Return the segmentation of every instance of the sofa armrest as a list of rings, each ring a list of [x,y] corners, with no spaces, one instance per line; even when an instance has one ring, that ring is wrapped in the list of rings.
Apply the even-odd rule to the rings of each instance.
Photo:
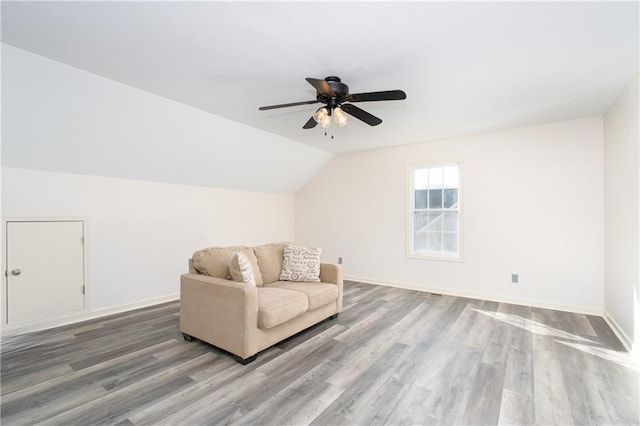
[[[321,263],[320,268],[320,278],[321,282],[328,283],[332,283],[338,286],[337,312],[341,312],[342,308],[343,294],[343,271],[342,266],[337,264]]]
[[[341,265],[336,264],[324,263],[320,263],[320,280],[325,283],[331,283],[335,284],[342,283],[343,278],[342,275],[342,269]]]
[[[258,292],[256,287],[228,280],[190,273],[181,275],[180,304],[180,327],[182,332],[226,350],[243,358],[247,358],[257,353],[257,338]]]

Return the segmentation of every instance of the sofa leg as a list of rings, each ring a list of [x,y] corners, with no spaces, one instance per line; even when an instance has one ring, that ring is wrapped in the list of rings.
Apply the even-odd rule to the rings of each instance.
[[[234,355],[234,360],[243,365],[246,365],[256,360],[257,358],[257,354],[247,358],[242,358],[236,355]]]
[[[193,341],[193,337],[185,333],[182,333],[185,340],[190,342]]]
[[[340,313],[337,313],[329,317],[330,320],[334,320],[334,319],[338,318],[339,314]]]

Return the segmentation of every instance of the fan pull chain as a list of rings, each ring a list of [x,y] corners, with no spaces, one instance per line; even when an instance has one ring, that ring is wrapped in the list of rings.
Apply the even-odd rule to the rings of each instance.
[[[333,141],[334,137],[334,133],[333,132],[334,128],[333,124],[333,120],[332,119],[329,123],[329,124],[328,128],[325,128],[324,135],[325,137],[328,136],[328,129],[331,132],[330,137]]]

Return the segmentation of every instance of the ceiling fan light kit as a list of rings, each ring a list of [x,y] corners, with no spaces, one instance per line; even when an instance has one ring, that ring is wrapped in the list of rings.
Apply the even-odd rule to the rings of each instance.
[[[323,108],[320,108],[314,113],[312,117],[316,122],[317,123],[321,125],[321,127],[326,128],[330,126],[331,118],[329,112],[326,108],[322,107]]]
[[[347,123],[348,122],[348,118],[346,114],[342,109],[342,108],[338,106],[334,110],[333,116],[334,118],[335,123],[340,127],[344,127]]]
[[[323,80],[312,78],[305,78],[317,91],[316,100],[305,101],[259,107],[259,110],[265,110],[318,103],[323,103],[327,106],[319,108],[304,125],[303,129],[315,128],[317,124],[326,129],[331,126],[332,122],[341,127],[345,126],[348,121],[347,114],[371,126],[379,125],[382,120],[351,103],[358,102],[364,102],[394,100],[406,100],[406,93],[401,90],[395,90],[349,94],[349,89],[347,85],[341,82],[340,78],[335,76],[328,76]]]
[[[332,121],[340,127],[344,127],[348,123],[348,118],[347,116],[340,106],[335,106],[332,111],[327,107],[321,107],[314,113],[312,117],[321,127],[326,128],[330,128]]]

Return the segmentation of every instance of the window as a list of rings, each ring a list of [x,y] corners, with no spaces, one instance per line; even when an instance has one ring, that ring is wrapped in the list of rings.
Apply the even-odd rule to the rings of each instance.
[[[409,211],[410,231],[408,236],[409,256],[460,259],[460,191],[459,164],[453,163],[425,167],[420,165],[410,168],[410,184]]]

